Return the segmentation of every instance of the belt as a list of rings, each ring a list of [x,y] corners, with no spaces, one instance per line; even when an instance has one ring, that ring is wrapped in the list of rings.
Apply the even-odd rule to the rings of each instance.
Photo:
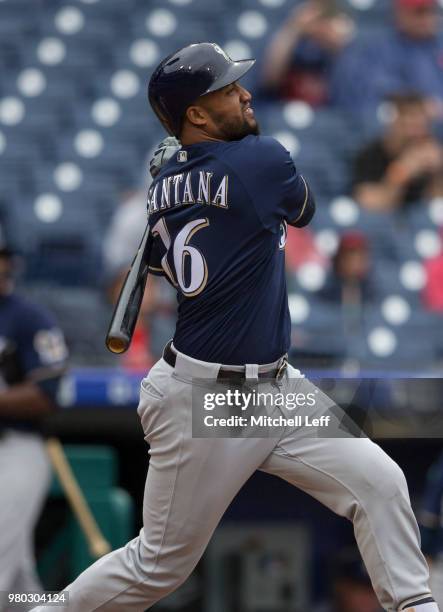
[[[245,381],[246,368],[241,371],[227,369],[222,366],[219,371],[217,377],[217,381]],[[283,375],[287,366],[287,361],[286,357],[283,357],[279,366],[258,373],[258,379],[266,379],[273,378],[280,379]],[[165,347],[163,354],[163,358],[171,367],[175,367],[177,356],[171,346],[173,341],[170,341]]]

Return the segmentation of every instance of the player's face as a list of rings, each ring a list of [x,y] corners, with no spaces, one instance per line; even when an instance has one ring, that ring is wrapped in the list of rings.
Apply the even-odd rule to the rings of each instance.
[[[250,92],[235,82],[215,92],[206,95],[201,98],[201,104],[207,113],[208,119],[206,130],[213,137],[226,141],[238,140],[250,134],[255,135],[259,135],[259,128],[251,103],[252,97]]]

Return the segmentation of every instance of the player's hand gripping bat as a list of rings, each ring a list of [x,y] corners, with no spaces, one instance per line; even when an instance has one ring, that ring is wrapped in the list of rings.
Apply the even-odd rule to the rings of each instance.
[[[114,353],[123,353],[129,348],[139,313],[145,289],[148,273],[148,269],[153,239],[148,222],[139,247],[123,285],[113,314],[106,338],[106,345],[109,350]]]

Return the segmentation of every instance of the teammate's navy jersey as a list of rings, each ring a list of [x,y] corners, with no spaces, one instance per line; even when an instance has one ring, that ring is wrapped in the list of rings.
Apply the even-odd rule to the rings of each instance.
[[[422,549],[424,553],[432,557],[443,556],[443,453],[437,462],[431,468],[428,474],[424,497],[420,515],[420,522],[422,537]]]
[[[302,226],[311,219],[313,212],[313,203],[304,179],[296,170],[288,152],[274,138],[249,136],[239,141],[225,142],[203,142],[183,147],[165,166],[151,186],[148,199],[149,221],[155,240],[150,268],[152,272],[165,275],[178,291],[178,318],[173,343],[179,351],[201,360],[226,364],[271,363],[289,350],[291,327],[286,288],[284,248],[288,223]]]
[[[61,375],[66,367],[67,351],[62,333],[55,323],[51,315],[44,309],[30,302],[26,299],[16,294],[11,294],[6,296],[0,296],[0,389],[27,381],[35,382],[49,396],[54,400]],[[10,419],[0,418],[0,429],[13,426],[22,427],[28,425],[22,421]]]

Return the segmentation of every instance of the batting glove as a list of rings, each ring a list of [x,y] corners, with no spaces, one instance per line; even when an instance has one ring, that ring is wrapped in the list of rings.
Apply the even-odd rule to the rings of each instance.
[[[155,178],[158,174],[166,162],[181,148],[181,144],[177,138],[173,137],[165,137],[159,145],[150,161],[150,172],[152,177]]]

